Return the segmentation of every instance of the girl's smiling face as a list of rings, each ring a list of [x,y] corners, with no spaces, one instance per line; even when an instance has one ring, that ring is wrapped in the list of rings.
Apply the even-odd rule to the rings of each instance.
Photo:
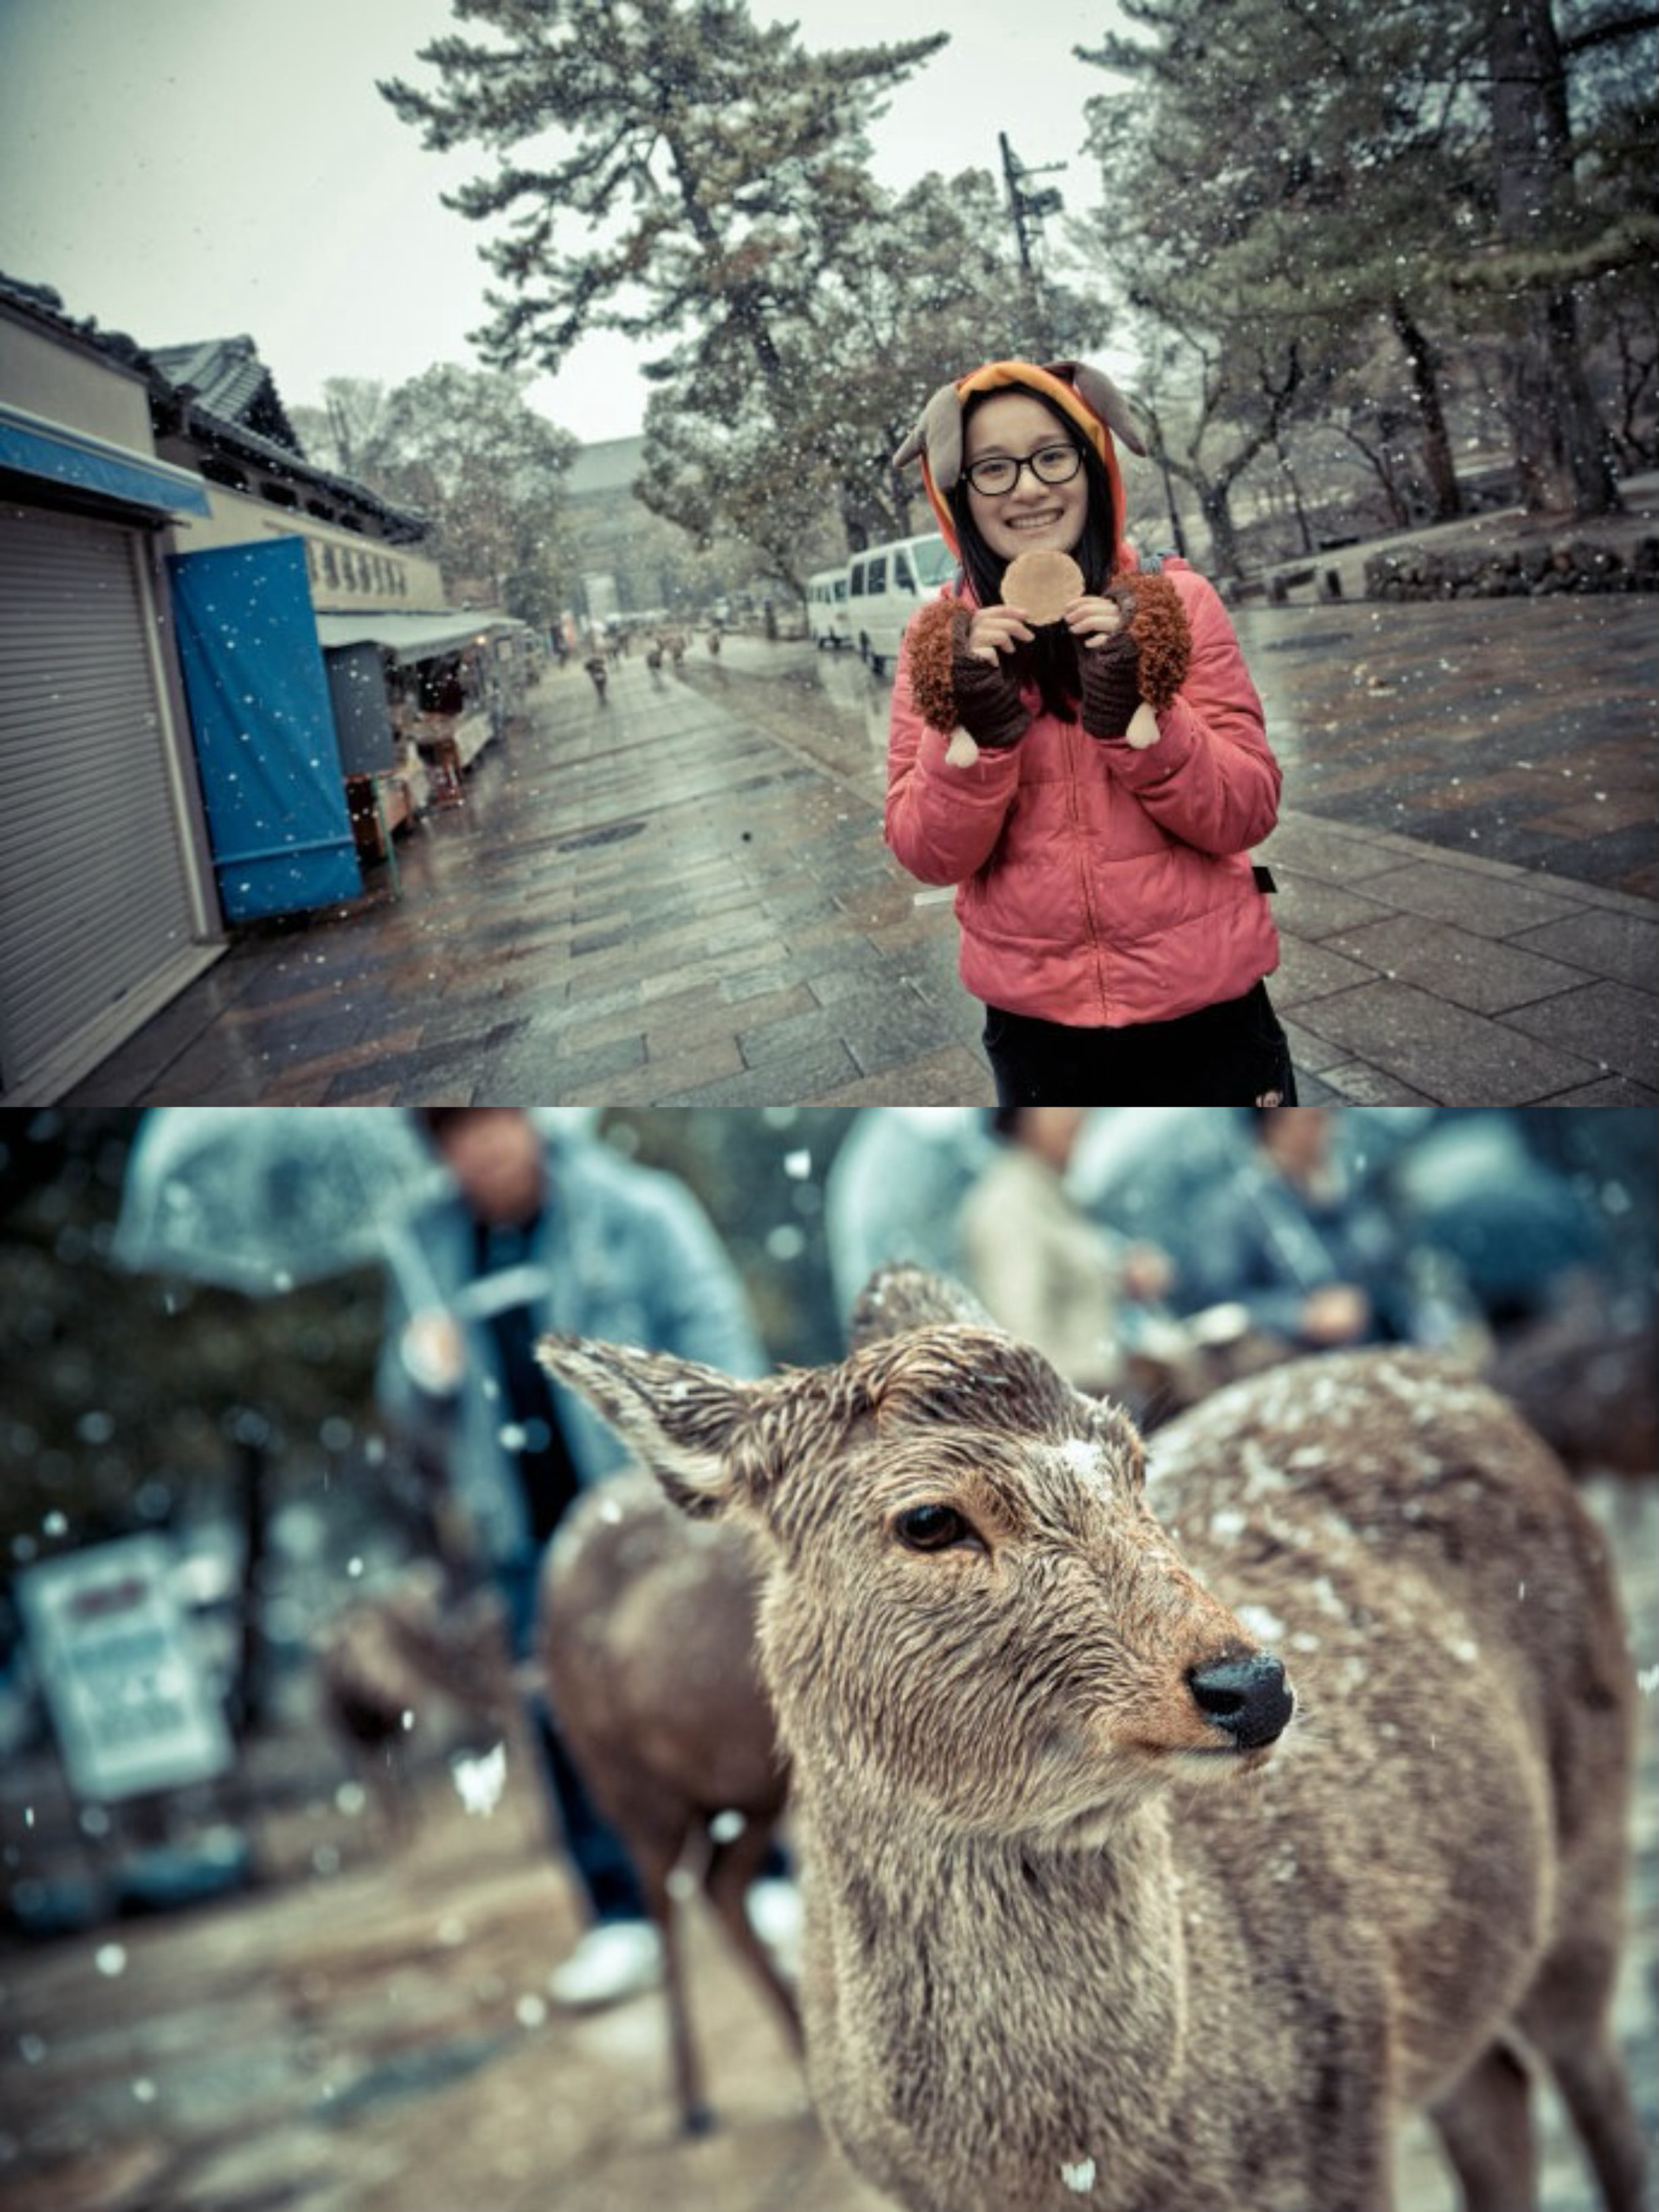
[[[987,495],[969,484],[969,511],[987,547],[1006,562],[1024,550],[1040,549],[1073,552],[1083,533],[1088,510],[1088,480],[1081,468],[1065,483],[1042,484],[1030,468],[1023,468],[1012,489],[1000,495]],[[1079,442],[1076,434],[1066,428],[1048,408],[1027,392],[1010,392],[985,399],[974,411],[964,430],[964,464],[968,466],[996,454],[1022,461],[1046,448]]]

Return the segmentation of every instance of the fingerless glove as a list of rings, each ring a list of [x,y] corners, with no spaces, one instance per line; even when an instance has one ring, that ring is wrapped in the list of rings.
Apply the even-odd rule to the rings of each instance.
[[[1032,719],[1015,682],[1000,660],[995,666],[967,653],[959,637],[952,657],[951,678],[957,720],[983,748],[1006,749],[1022,738]]]
[[[1124,620],[1124,629],[1102,646],[1079,646],[1078,668],[1084,689],[1084,729],[1092,737],[1121,737],[1141,700],[1141,648],[1129,630],[1134,616],[1134,595],[1127,591],[1109,591]]]
[[[1085,732],[1097,739],[1121,738],[1141,701],[1139,684],[1139,647],[1126,629],[1097,647],[1079,649],[1078,657],[1082,690],[1081,718]]]

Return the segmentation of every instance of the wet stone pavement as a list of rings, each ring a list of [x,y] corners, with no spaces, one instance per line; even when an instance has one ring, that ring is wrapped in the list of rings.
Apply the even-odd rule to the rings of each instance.
[[[678,675],[623,661],[602,707],[579,669],[548,672],[523,723],[473,766],[463,807],[434,813],[398,846],[398,896],[382,866],[354,910],[241,935],[218,964],[77,1087],[70,1103],[992,1103],[975,1006],[957,984],[951,906],[900,872],[879,837],[888,683],[804,645],[734,637],[715,659],[699,638]],[[1398,605],[1352,601],[1246,610],[1238,624],[1285,772],[1285,813],[1267,845],[1285,956],[1273,993],[1291,1032],[1304,1103],[1642,1104],[1659,1102],[1659,629],[1650,599],[1612,596]]]

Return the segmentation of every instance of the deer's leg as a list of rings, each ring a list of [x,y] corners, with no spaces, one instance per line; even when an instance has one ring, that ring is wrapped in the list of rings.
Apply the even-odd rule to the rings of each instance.
[[[768,1855],[773,1832],[769,1820],[752,1818],[737,1837],[714,1845],[704,1877],[705,1893],[731,1944],[770,1998],[778,2011],[797,2050],[801,2047],[801,2030],[794,1995],[781,1976],[769,1950],[757,1935],[746,1912],[746,1893]]]
[[[672,2075],[682,2130],[689,2137],[708,2133],[715,2125],[715,2117],[706,2099],[701,2062],[690,2020],[678,1925],[671,1881],[686,1839],[690,1822],[655,1827],[647,1834],[635,1827],[623,1831],[648,1911],[659,1934],[663,1947],[664,1993],[668,2016]]]
[[[1613,2037],[1613,1993],[1620,1966],[1620,1933],[1614,1926],[1591,1929],[1580,1922],[1571,1939],[1553,1950],[1519,2009],[1521,2027],[1547,2060],[1597,2177],[1607,2212],[1642,2212],[1646,2155],[1626,2071]],[[1620,1897],[1620,1887],[1610,1885],[1609,1896]]]
[[[1532,2124],[1530,2085],[1524,2064],[1507,2045],[1495,2041],[1431,2113],[1461,2186],[1466,2212],[1536,2212],[1537,2159]]]
[[[1580,1940],[1566,1953],[1559,1950],[1549,1960],[1521,2010],[1522,2025],[1549,2064],[1598,2179],[1607,2212],[1639,2212],[1647,2201],[1644,2192],[1645,2157],[1641,2126],[1632,2106],[1626,2075],[1609,2027],[1616,1968],[1613,1942]]]
[[[1644,2192],[1645,2159],[1640,2125],[1632,2104],[1625,2069],[1606,2033],[1595,2041],[1549,2055],[1552,2069],[1595,2172],[1608,2212],[1639,2212],[1648,2201]]]

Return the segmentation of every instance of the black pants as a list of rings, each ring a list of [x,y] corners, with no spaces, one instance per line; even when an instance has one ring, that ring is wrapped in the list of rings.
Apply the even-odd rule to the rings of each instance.
[[[1297,1103],[1287,1040],[1261,981],[1245,994],[1169,1021],[1111,1028],[1073,1027],[988,1006],[983,1040],[1001,1106],[1062,1103],[1236,1106]]]

